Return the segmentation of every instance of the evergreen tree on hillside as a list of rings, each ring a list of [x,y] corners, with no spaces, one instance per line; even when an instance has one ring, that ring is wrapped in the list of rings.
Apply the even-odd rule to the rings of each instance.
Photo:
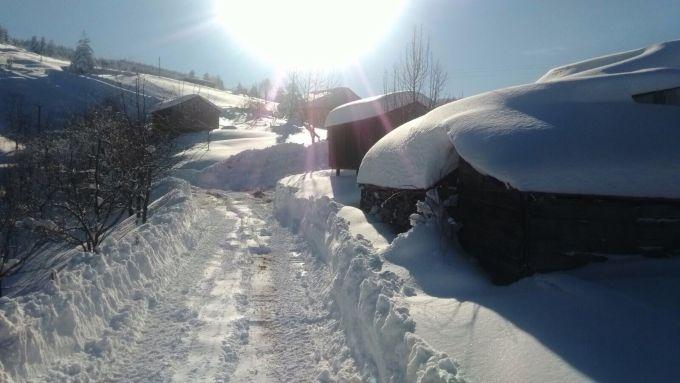
[[[81,37],[75,50],[74,56],[70,66],[70,70],[76,73],[82,74],[87,73],[91,73],[94,69],[95,64],[94,59],[93,51],[90,45],[90,41],[84,31]]]
[[[39,53],[40,48],[39,46],[39,42],[37,36],[33,35],[35,36],[32,36],[29,44],[29,50],[34,53]]]
[[[237,94],[241,94],[243,95],[247,94],[247,89],[239,82],[236,88],[234,93]]]
[[[9,37],[8,30],[2,26],[0,24],[0,43],[5,43],[9,42]]]
[[[49,40],[49,41],[46,46],[45,51],[45,55],[48,56],[52,57],[55,56],[56,52],[56,48],[55,44],[53,40]]]
[[[252,85],[249,92],[248,93],[249,96],[254,97],[260,97],[258,89],[256,85]]]
[[[38,44],[39,47],[38,52],[39,54],[44,55],[46,50],[47,43],[45,37],[41,37],[41,38]]]

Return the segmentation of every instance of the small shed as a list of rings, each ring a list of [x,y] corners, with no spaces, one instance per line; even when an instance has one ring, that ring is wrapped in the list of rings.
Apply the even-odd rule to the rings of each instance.
[[[425,114],[428,110],[429,100],[422,94],[410,92],[397,92],[358,100],[335,108],[328,116],[325,123],[329,148],[329,165],[339,173],[340,169],[347,169],[358,170],[362,160],[367,151],[379,140],[396,127]]]
[[[308,123],[315,127],[323,127],[326,119],[330,112],[337,107],[361,99],[358,95],[349,88],[344,87],[335,88],[312,92],[308,96],[308,100],[303,107],[303,112],[304,122]]]
[[[195,94],[190,94],[161,102],[153,107],[150,112],[152,117],[152,122],[156,128],[170,133],[177,134],[211,130],[219,127],[219,118],[221,113],[221,109],[201,95]]]
[[[436,188],[441,200],[452,196],[446,210],[456,223],[452,228],[463,249],[474,258],[496,283],[509,283],[534,273],[562,270],[621,255],[664,257],[680,254],[680,128],[680,77],[679,70],[680,44],[660,44],[638,52],[636,57],[617,63],[618,55],[552,71],[545,81],[485,93],[442,106],[385,136],[365,156],[357,179],[362,187],[362,208],[378,215],[399,230],[407,229],[407,213],[415,210],[414,203],[425,198],[425,192]],[[594,66],[609,62],[602,70]]]

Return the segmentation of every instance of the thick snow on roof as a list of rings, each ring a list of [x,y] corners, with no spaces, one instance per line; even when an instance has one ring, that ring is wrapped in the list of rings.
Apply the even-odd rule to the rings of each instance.
[[[680,106],[635,103],[633,95],[680,87],[680,68],[673,68],[670,51],[680,49],[677,42],[655,45],[635,57],[645,57],[646,69],[640,62],[608,67],[614,74],[603,74],[604,70],[559,78],[549,81],[508,88],[471,97],[445,105],[387,135],[370,150],[360,168],[359,182],[381,186],[406,188],[428,187],[437,181],[434,177],[449,167],[457,154],[478,170],[523,191],[635,197],[680,198]],[[447,131],[451,147],[437,139],[439,129]],[[627,68],[634,72],[620,72]]]
[[[613,54],[583,61],[555,68],[551,70],[538,80],[540,82],[551,81],[569,77],[581,77],[605,74],[625,73],[656,68],[669,68],[680,69],[680,40],[652,45],[648,47],[620,53]]]
[[[406,91],[401,91],[362,99],[339,106],[331,111],[328,116],[325,123],[325,127],[330,127],[350,122],[363,120],[369,118],[378,116],[410,104],[413,100],[413,93]],[[416,101],[428,106],[430,102],[427,97],[417,92]]]
[[[188,94],[186,95],[166,100],[150,108],[150,112],[153,112],[172,107],[194,98],[199,98],[203,100],[210,105],[219,110],[220,108],[204,97],[198,94]]]
[[[452,103],[432,112],[446,128],[457,152],[479,171],[494,177],[524,191],[641,197],[680,198],[680,106],[642,104],[633,102],[631,95],[680,86],[680,70],[668,69],[655,69],[634,73],[567,79],[560,81],[522,86],[489,93]]]
[[[358,175],[357,182],[361,184],[370,184],[385,187],[400,189],[426,189],[435,184],[457,167],[458,157],[442,126],[430,123],[424,116],[407,123],[393,130],[376,143],[366,154],[361,164]]]

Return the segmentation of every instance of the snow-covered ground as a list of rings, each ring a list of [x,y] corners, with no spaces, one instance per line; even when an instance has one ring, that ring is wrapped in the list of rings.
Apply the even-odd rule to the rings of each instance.
[[[275,203],[278,218],[300,231],[331,267],[338,278],[334,291],[337,308],[345,319],[343,324],[359,361],[373,365],[381,381],[415,381],[414,376],[429,374],[483,382],[608,381],[673,381],[680,372],[680,264],[680,259],[653,259],[638,257],[613,257],[605,263],[590,265],[580,270],[535,276],[506,287],[493,286],[468,257],[432,222],[423,223],[396,238],[384,233],[383,228],[361,213],[353,213],[358,195],[353,176],[334,177],[327,171],[284,178],[278,185]]]
[[[37,112],[39,106],[41,114],[40,119],[44,129],[47,124],[56,123],[72,115],[109,99],[119,100],[122,94],[127,96],[132,101],[133,92],[129,89],[105,82],[95,77],[78,75],[62,70],[71,63],[65,61],[38,55],[10,45],[0,44],[0,61],[5,62],[11,59],[13,62],[11,70],[4,65],[0,66],[0,115],[5,116],[7,109],[12,107],[11,103],[21,103],[24,112],[29,116],[32,128],[37,125]],[[146,100],[150,105],[156,103],[161,99],[159,95],[148,93]],[[3,117],[0,123],[0,132],[5,122]]]

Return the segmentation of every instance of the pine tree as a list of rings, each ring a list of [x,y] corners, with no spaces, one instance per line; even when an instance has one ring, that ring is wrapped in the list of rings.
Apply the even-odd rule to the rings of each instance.
[[[70,70],[76,73],[82,74],[87,73],[91,73],[94,69],[95,64],[94,59],[93,51],[90,45],[90,41],[84,31],[81,37],[76,48],[73,59],[70,66]]]
[[[44,55],[45,53],[46,47],[47,45],[45,37],[41,37],[39,43],[39,54]]]
[[[29,49],[30,51],[35,53],[39,53],[39,43],[37,37],[36,35],[32,36],[29,45]]]
[[[243,95],[247,94],[247,89],[239,82],[235,90],[236,95],[237,94],[241,94]]]
[[[9,39],[8,30],[0,25],[0,43],[5,43],[9,42]]]
[[[53,57],[56,55],[56,48],[55,44],[53,40],[49,40],[49,41],[47,44],[45,52],[45,55]]]
[[[254,97],[259,97],[259,94],[258,89],[256,85],[252,85],[249,92],[248,93],[249,96]]]

